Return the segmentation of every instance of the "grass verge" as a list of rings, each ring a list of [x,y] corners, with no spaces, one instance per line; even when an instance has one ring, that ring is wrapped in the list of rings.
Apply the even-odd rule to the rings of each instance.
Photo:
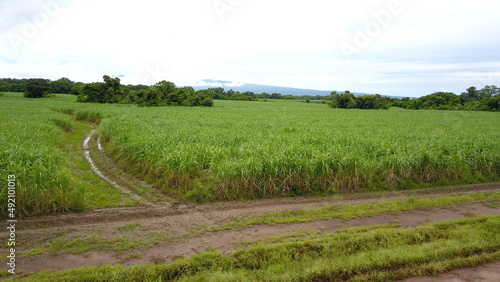
[[[215,252],[205,252],[186,259],[180,259],[172,263],[157,265],[144,265],[128,268],[118,265],[110,265],[69,270],[58,272],[41,272],[30,275],[24,281],[168,281],[172,280],[185,281],[350,281],[373,280],[394,280],[420,275],[433,275],[456,268],[473,266],[500,259],[500,216],[491,216],[465,219],[441,223],[436,223],[408,229],[392,228],[384,228],[354,232],[328,234],[320,238],[267,246],[258,246],[247,249],[240,249],[228,256]]]
[[[396,201],[387,201],[376,203],[372,203],[340,206],[332,205],[317,209],[271,213],[238,219],[233,222],[217,227],[210,227],[211,231],[246,228],[255,225],[263,224],[270,225],[291,223],[308,222],[338,218],[346,220],[363,217],[372,217],[380,214],[387,213],[396,214],[413,210],[424,210],[434,208],[444,208],[481,202],[490,203],[494,203],[500,201],[500,193],[494,193],[487,192],[457,196],[449,196],[434,198],[409,198],[408,200]]]
[[[170,231],[160,232],[145,232],[140,226],[140,224],[130,224],[119,227],[114,230],[107,230],[110,234],[105,233],[102,229],[87,230],[84,235],[77,235],[62,229],[51,230],[42,232],[37,232],[37,235],[45,242],[19,242],[25,249],[17,253],[22,258],[31,257],[36,257],[46,254],[53,255],[76,254],[82,254],[90,251],[109,252],[113,252],[117,258],[122,258],[130,252],[140,252],[159,244],[171,241],[175,237]],[[30,236],[31,240],[37,240],[35,236]]]

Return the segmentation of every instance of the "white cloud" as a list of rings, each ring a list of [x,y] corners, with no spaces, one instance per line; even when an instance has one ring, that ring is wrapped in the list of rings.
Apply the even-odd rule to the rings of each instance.
[[[349,89],[360,92],[397,93],[412,95],[425,95],[433,87],[445,87],[458,90],[465,84],[475,84],[484,73],[498,73],[499,40],[494,27],[500,24],[497,12],[500,8],[500,2],[491,0],[461,1],[399,0],[401,11],[391,15],[388,23],[380,24],[380,31],[348,61],[340,49],[341,42],[353,43],[359,30],[364,31],[370,24],[377,23],[374,14],[383,14],[394,0],[360,1],[300,0],[250,1],[242,0],[221,18],[213,6],[213,0],[128,1],[108,0],[44,0],[25,2],[9,0],[0,3],[0,46],[4,63],[0,63],[0,77],[44,77],[56,79],[63,76],[86,82],[101,80],[103,74],[125,75],[121,82],[151,84],[161,79],[170,80],[178,84],[195,84],[204,78],[319,89]],[[9,39],[13,34],[21,36],[22,43],[14,49]],[[48,19],[44,24],[35,23],[37,15],[42,20],[44,12]],[[42,8],[55,3],[60,5],[51,9]],[[494,76],[492,82],[499,84]],[[29,34],[31,24],[35,26]]]

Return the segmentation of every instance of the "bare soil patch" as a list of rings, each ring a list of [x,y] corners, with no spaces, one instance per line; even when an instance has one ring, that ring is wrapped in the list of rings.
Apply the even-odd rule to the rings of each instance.
[[[404,280],[406,282],[432,282],[436,281],[455,282],[470,282],[474,281],[491,282],[496,282],[500,281],[500,262],[495,262],[475,267],[459,269],[438,275],[434,276],[415,277]]]

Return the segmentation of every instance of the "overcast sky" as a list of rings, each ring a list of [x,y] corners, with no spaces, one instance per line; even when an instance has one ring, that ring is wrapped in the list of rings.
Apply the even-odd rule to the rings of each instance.
[[[54,80],[64,77],[83,82],[101,81],[104,74],[120,77],[123,84],[153,84],[161,80],[168,80],[180,85],[197,85],[201,79],[210,79],[323,90],[349,90],[358,92],[417,97],[439,91],[450,91],[458,94],[470,86],[500,85],[500,1],[492,0],[457,1],[439,0],[352,0],[144,0],[138,1],[96,0],[0,0],[0,77],[32,78],[41,77]]]

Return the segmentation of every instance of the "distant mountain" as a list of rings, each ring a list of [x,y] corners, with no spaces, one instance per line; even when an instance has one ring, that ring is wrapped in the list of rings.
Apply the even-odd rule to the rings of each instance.
[[[258,94],[265,92],[270,94],[275,93],[279,93],[283,95],[304,96],[302,95],[317,96],[328,96],[332,91],[305,89],[285,87],[265,85],[255,84],[240,83],[229,81],[219,80],[205,79],[200,81],[192,87],[196,90],[200,90],[209,88],[213,88],[222,87],[227,91],[231,89],[242,93],[248,91]],[[355,96],[371,95],[373,94],[366,93],[352,92]],[[338,91],[339,93],[343,93],[345,91]],[[387,96],[386,94],[381,96]]]

